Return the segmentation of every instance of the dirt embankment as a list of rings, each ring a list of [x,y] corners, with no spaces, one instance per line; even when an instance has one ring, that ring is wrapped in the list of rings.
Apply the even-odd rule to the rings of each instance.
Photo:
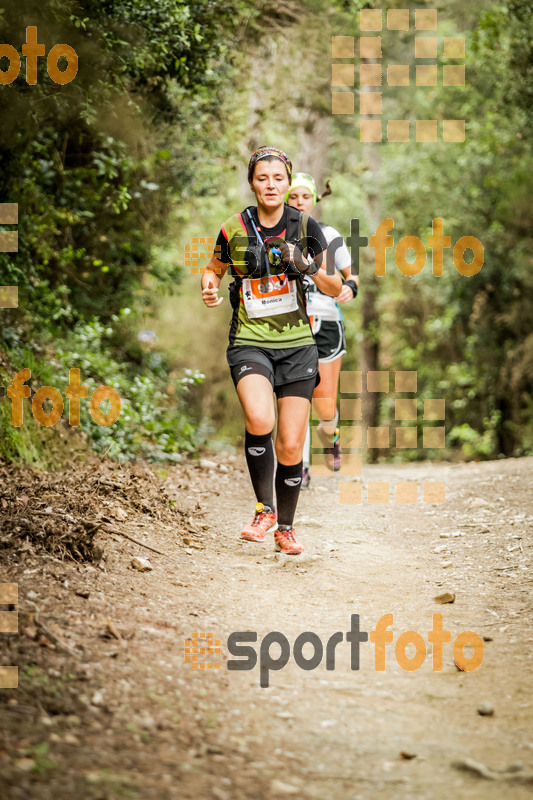
[[[130,469],[101,464],[62,474],[37,476],[3,468],[0,510],[1,582],[18,583],[19,633],[0,633],[1,664],[19,666],[19,688],[0,690],[0,787],[5,798],[74,799],[100,798],[253,800],[291,796],[316,800],[370,800],[531,797],[533,785],[533,634],[531,630],[533,495],[531,491],[532,458],[455,466],[428,464],[365,467],[365,481],[445,481],[445,505],[341,505],[338,477],[315,478],[299,502],[297,533],[308,548],[304,558],[276,556],[271,538],[263,546],[239,541],[239,529],[253,511],[248,478],[239,459],[218,455],[213,462],[160,470],[141,465]],[[371,633],[386,614],[392,614],[393,642],[385,644],[385,670],[375,670],[375,643],[361,641],[359,670],[352,669],[350,644],[345,640],[353,615],[359,615],[361,630]],[[237,631],[256,632],[257,665],[248,671],[228,671],[228,636]],[[453,659],[453,643],[463,631],[473,631],[483,640],[483,661],[475,671],[459,671]],[[268,674],[269,688],[260,688],[260,663],[266,664],[265,635],[278,630],[291,647],[287,665]],[[295,659],[294,642],[305,631],[318,635],[325,648],[321,664],[305,671]],[[199,662],[221,665],[195,669],[185,658],[184,644],[195,633],[213,633],[222,653],[198,654]],[[404,670],[398,637],[411,630],[424,640],[425,658],[417,671]],[[441,614],[452,641],[443,645],[443,669],[433,671],[434,645],[428,640],[434,614]],[[326,669],[326,643],[336,631],[344,634],[335,651],[335,669]],[[151,571],[132,569],[133,558],[150,559]],[[300,664],[314,654],[310,643],[301,650]],[[455,601],[441,605],[433,598],[448,593]],[[269,655],[276,660],[280,647],[272,644]]]

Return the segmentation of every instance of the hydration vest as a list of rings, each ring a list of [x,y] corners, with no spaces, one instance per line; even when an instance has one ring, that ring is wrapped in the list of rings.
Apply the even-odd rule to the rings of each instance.
[[[258,230],[252,215],[252,210],[256,207],[250,206],[240,213],[233,216],[222,225],[223,229],[228,241],[228,248],[232,263],[229,267],[229,273],[239,285],[242,277],[263,277],[267,275],[277,275],[285,273],[290,280],[304,278],[294,265],[281,262],[278,266],[270,263],[266,246]],[[287,212],[287,224],[284,238],[279,237],[280,242],[286,242],[297,245],[307,236],[307,223],[310,216],[285,204]],[[269,241],[275,241],[275,237]]]

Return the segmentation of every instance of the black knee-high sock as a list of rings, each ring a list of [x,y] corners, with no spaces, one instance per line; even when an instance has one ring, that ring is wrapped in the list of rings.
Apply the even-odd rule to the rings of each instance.
[[[275,511],[273,490],[274,472],[274,451],[271,433],[259,436],[251,434],[246,429],[245,440],[245,454],[251,480],[257,500]]]
[[[275,480],[276,494],[278,509],[278,523],[280,527],[291,528],[293,522],[301,486],[303,461],[295,465],[286,466],[278,461]]]

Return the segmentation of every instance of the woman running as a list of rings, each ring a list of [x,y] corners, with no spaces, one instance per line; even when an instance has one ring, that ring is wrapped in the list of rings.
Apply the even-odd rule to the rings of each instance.
[[[207,307],[215,307],[223,301],[217,296],[221,280],[228,269],[234,280],[230,286],[230,299],[233,308],[227,359],[244,414],[246,459],[257,502],[253,521],[242,530],[241,538],[262,543],[267,532],[274,531],[276,548],[288,554],[301,554],[305,547],[296,540],[293,524],[302,478],[302,453],[308,424],[311,398],[319,378],[317,350],[307,314],[303,280],[305,275],[324,292],[336,297],[342,288],[339,275],[327,275],[324,255],[326,241],[317,222],[284,202],[291,181],[292,165],[288,156],[276,147],[261,147],[251,156],[248,168],[248,181],[257,203],[232,217],[223,224],[217,239],[215,251],[202,277],[202,298]],[[278,417],[275,444],[277,466],[275,470],[272,436],[275,420],[274,391],[276,396]]]
[[[307,291],[307,309],[318,350],[321,383],[315,389],[313,396],[316,411],[320,419],[318,433],[324,445],[326,466],[331,470],[338,471],[341,465],[341,453],[339,441],[337,394],[342,357],[346,351],[343,319],[338,303],[347,303],[358,294],[358,278],[351,275],[352,258],[346,244],[337,230],[320,222],[319,224],[328,244],[328,252],[334,260],[335,266],[345,278],[340,294],[336,297],[324,292],[318,285],[306,277],[304,281]],[[305,173],[298,173],[293,176],[290,190],[287,195],[289,205],[311,215],[313,207],[318,200],[315,181],[312,176]],[[308,487],[310,480],[310,434],[308,429],[304,449],[302,487]]]

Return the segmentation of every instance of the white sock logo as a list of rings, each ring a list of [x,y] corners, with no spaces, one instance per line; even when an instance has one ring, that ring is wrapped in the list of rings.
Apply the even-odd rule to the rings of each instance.
[[[262,455],[266,452],[266,448],[264,447],[249,447],[247,452],[254,456],[258,456]]]
[[[295,477],[293,478],[288,478],[284,479],[284,483],[289,486],[294,487],[298,485],[301,481],[301,477]]]

